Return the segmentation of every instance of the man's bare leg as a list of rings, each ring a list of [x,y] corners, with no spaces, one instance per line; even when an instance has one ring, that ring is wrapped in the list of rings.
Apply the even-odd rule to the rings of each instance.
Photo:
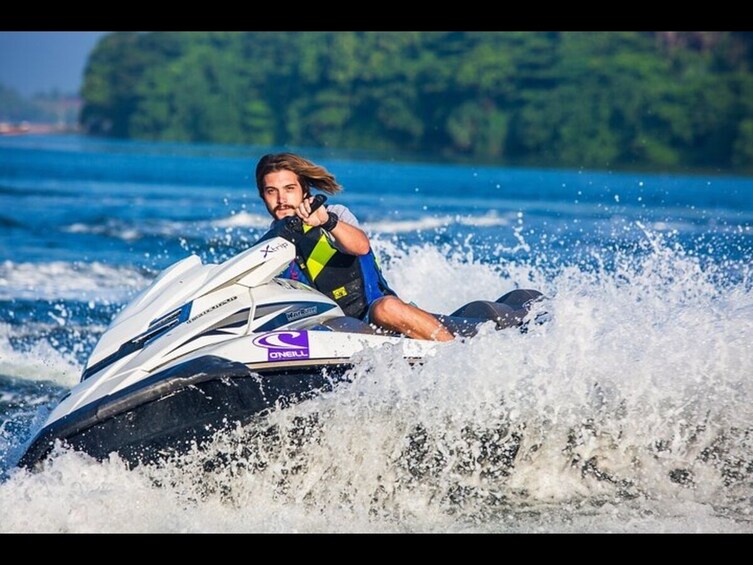
[[[394,296],[384,296],[372,304],[369,316],[370,321],[377,325],[389,330],[399,332],[411,338],[441,341],[450,341],[454,339],[454,335],[444,327],[435,316],[411,304],[406,303]]]

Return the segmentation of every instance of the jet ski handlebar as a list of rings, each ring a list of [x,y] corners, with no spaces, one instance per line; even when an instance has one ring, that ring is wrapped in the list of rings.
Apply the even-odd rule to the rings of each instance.
[[[284,218],[277,222],[273,229],[268,235],[277,235],[295,243],[299,235],[303,233],[303,220],[299,217],[295,215]],[[318,194],[315,195],[311,204],[311,211],[312,213],[324,204],[328,198],[324,195]]]
[[[285,219],[286,228],[298,233],[302,233],[303,227],[303,222],[301,218],[294,215]],[[324,194],[320,194],[315,195],[311,204],[311,213],[315,212],[320,207],[326,202],[327,198]]]

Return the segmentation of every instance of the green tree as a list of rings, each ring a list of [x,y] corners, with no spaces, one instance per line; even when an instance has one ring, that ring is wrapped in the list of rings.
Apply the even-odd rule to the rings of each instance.
[[[678,167],[753,168],[751,144],[753,34],[749,32],[118,32],[105,36],[96,47],[85,70],[81,124],[92,134],[162,140],[374,149],[453,160],[581,167]]]

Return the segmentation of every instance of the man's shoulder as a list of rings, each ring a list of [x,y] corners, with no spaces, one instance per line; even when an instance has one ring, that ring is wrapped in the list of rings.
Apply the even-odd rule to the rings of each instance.
[[[342,204],[333,204],[326,206],[327,210],[333,212],[337,214],[343,213],[352,215],[352,213],[348,207]]]
[[[347,206],[340,204],[327,205],[327,210],[336,214],[340,220],[352,225],[358,226],[358,220],[354,214],[350,210]]]

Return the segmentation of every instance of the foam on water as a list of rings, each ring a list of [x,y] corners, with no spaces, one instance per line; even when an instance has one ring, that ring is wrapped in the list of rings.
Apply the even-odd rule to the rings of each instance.
[[[147,236],[174,237],[216,229],[241,228],[250,228],[263,230],[269,227],[270,219],[268,215],[263,215],[241,211],[231,215],[211,220],[187,221],[158,219],[148,220],[140,220],[136,223],[125,219],[119,219],[109,218],[88,223],[77,222],[64,227],[63,231],[70,233],[95,234],[104,235],[126,241],[135,241]]]
[[[351,384],[219,436],[210,448],[159,468],[127,469],[116,457],[100,465],[79,454],[62,451],[44,472],[32,474],[14,469],[0,487],[3,531],[102,532],[364,531],[373,532],[432,531],[753,532],[753,385],[748,372],[753,363],[753,279],[749,265],[736,265],[736,282],[724,282],[727,266],[702,265],[698,259],[647,231],[642,252],[615,250],[608,267],[565,265],[553,272],[525,262],[497,265],[481,261],[457,245],[454,254],[433,246],[399,248],[381,240],[388,280],[406,297],[431,310],[446,312],[473,298],[493,299],[516,286],[539,288],[550,298],[539,306],[551,314],[548,323],[530,325],[527,333],[484,328],[475,338],[449,343],[419,368],[403,362],[400,346],[361,353]]]
[[[76,359],[72,351],[58,348],[53,344],[45,340],[38,341],[28,348],[20,349],[13,347],[10,340],[11,336],[16,336],[19,332],[7,324],[0,323],[0,374],[16,378],[35,380],[48,380],[60,385],[69,387],[76,384],[80,375],[81,365]]]
[[[250,213],[246,211],[241,211],[226,217],[211,221],[211,224],[219,228],[238,227],[254,228],[261,230],[267,229],[270,224],[270,217],[267,213],[261,214]]]
[[[114,302],[125,300],[134,289],[145,286],[150,280],[150,275],[141,269],[113,266],[100,262],[71,262],[57,261],[42,263],[19,263],[7,260],[0,263],[0,300],[26,299],[33,300],[64,300],[69,299],[99,302],[103,301]]]
[[[77,222],[63,227],[64,232],[76,234],[90,234],[103,235],[128,242],[135,241],[148,236],[156,236],[167,238],[220,230],[246,228],[263,232],[270,226],[270,216],[265,213],[255,213],[243,210],[212,220],[186,221],[157,219],[149,220],[140,220],[137,224],[125,219],[108,218],[88,223]],[[482,215],[429,215],[408,220],[383,219],[362,222],[361,227],[370,234],[377,233],[391,234],[430,231],[454,225],[463,226],[490,227],[507,226],[513,222],[513,214],[499,215],[494,210]]]
[[[494,210],[479,216],[459,215],[427,216],[409,220],[384,220],[363,222],[361,228],[370,233],[402,233],[428,231],[445,228],[454,224],[470,226],[489,227],[506,226],[511,223],[511,215],[500,216]]]
[[[406,301],[411,301],[432,312],[448,314],[471,300],[495,300],[505,293],[517,287],[538,288],[549,286],[545,280],[527,264],[497,264],[479,261],[472,249],[453,245],[439,246],[428,244],[403,247],[390,240],[380,240],[374,246],[380,257],[384,274],[391,287]]]

